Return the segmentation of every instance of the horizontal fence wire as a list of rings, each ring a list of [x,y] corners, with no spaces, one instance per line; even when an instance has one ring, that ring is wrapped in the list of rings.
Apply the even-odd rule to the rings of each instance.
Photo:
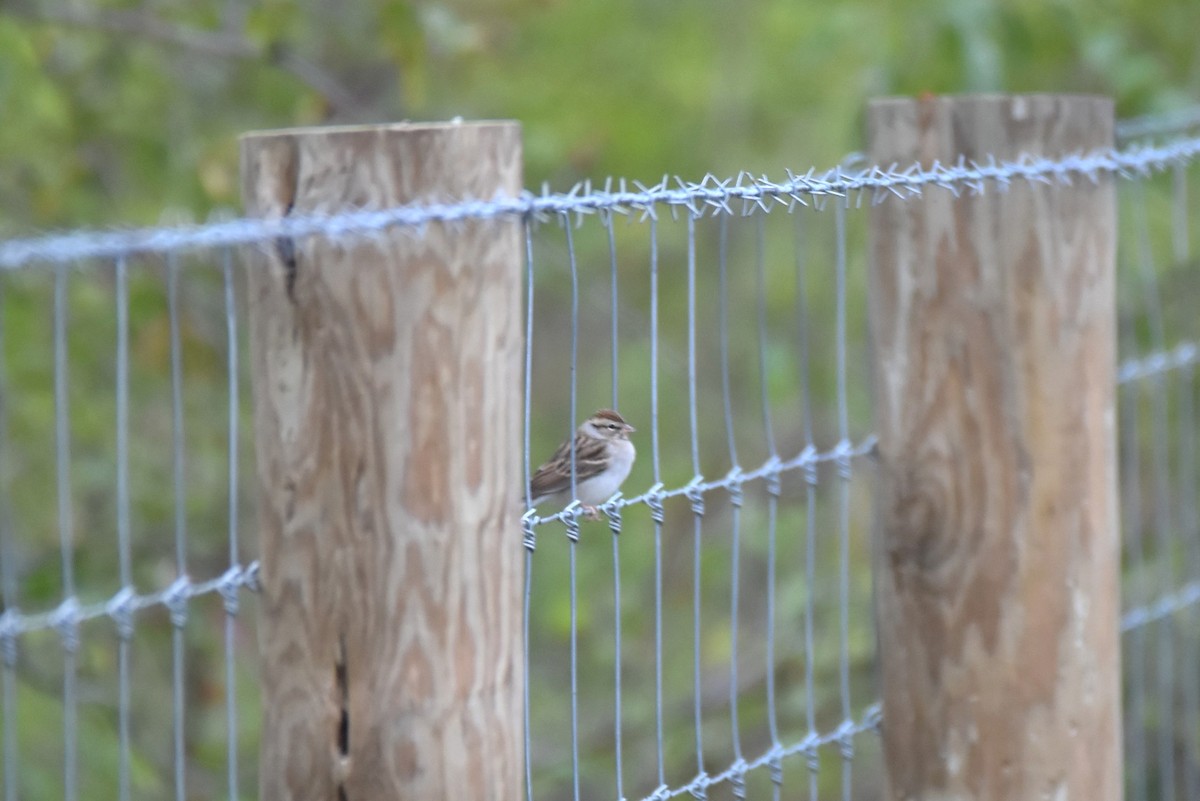
[[[781,475],[789,472],[810,470],[823,463],[840,464],[856,457],[866,456],[874,450],[876,442],[871,434],[857,444],[849,441],[840,441],[831,450],[819,451],[810,446],[792,458],[784,459],[774,456],[760,465],[750,470],[735,469],[718,479],[709,480],[699,474],[686,484],[668,488],[657,482],[644,492],[628,498],[618,493],[613,498],[597,507],[599,511],[618,519],[620,510],[635,504],[644,505],[654,510],[659,509],[665,499],[684,497],[691,501],[716,491],[738,493],[746,483],[762,480],[768,483],[777,481]],[[575,525],[584,512],[579,501],[573,501],[560,511],[541,517],[531,508],[522,517],[526,547],[533,549],[536,542],[532,531],[538,526],[555,522],[565,523],[569,527]]]
[[[1124,384],[1152,378],[1162,374],[1194,366],[1200,358],[1200,344],[1193,342],[1185,342],[1167,350],[1160,351],[1141,357],[1131,357],[1120,364],[1117,374],[1118,384]]]
[[[651,477],[596,507],[611,536],[602,560],[578,499],[546,515],[530,507],[520,521],[526,549],[526,798],[706,796],[718,787],[745,798],[747,783],[765,776],[774,797],[854,795],[860,735],[878,731],[883,714],[863,676],[862,639],[870,639],[863,571],[863,494],[875,436],[861,426],[849,329],[860,321],[854,268],[863,255],[847,251],[852,214],[862,204],[918,197],[928,187],[961,194],[1000,190],[1018,181],[1067,184],[1112,173],[1137,190],[1122,200],[1137,244],[1118,375],[1125,525],[1126,756],[1132,799],[1200,797],[1200,512],[1196,508],[1195,366],[1200,361],[1200,329],[1172,323],[1160,273],[1191,264],[1187,232],[1193,226],[1185,197],[1200,138],[1176,135],[1200,126],[1200,109],[1135,119],[1118,124],[1118,140],[1176,137],[1156,143],[1044,158],[790,172],[780,181],[744,174],[692,183],[612,181],[568,191],[273,220],[235,219],[175,228],[88,231],[0,242],[0,293],[12,294],[10,277],[44,274],[52,287],[54,501],[62,593],[39,612],[21,606],[23,561],[10,501],[16,467],[0,463],[0,658],[3,660],[3,797],[22,798],[18,765],[36,756],[21,747],[23,641],[44,632],[57,636],[61,657],[62,797],[87,796],[84,728],[90,703],[84,643],[95,620],[107,620],[115,631],[116,795],[136,797],[145,770],[133,726],[137,619],[155,611],[170,619],[170,776],[160,793],[182,799],[196,793],[189,767],[193,665],[185,631],[203,626],[190,612],[193,602],[213,596],[224,602],[222,698],[226,796],[238,798],[240,594],[259,592],[259,562],[242,560],[239,469],[239,338],[233,247],[273,242],[278,237],[377,235],[510,216],[524,217],[527,263],[524,466],[532,473],[536,422],[547,408],[559,411],[564,436],[604,397],[648,412]],[[115,473],[117,591],[98,601],[78,585],[72,265],[103,263],[115,292]],[[160,478],[172,521],[160,533],[172,543],[163,571],[175,577],[140,592],[141,552],[132,544],[130,271],[164,256],[170,463]],[[184,362],[189,357],[184,256],[215,252],[226,347],[221,366],[228,380],[226,532],[201,529],[192,523]],[[770,213],[833,235],[821,250],[798,232],[790,255],[796,261],[795,309],[781,312],[776,294],[785,236],[763,227]],[[13,453],[9,415],[26,372],[10,373],[12,305],[0,294],[0,455]],[[561,272],[570,288],[569,317],[534,315],[535,291]],[[221,573],[198,581],[189,541],[222,541]],[[782,359],[796,366],[787,415],[767,375]],[[629,256],[627,235],[613,225],[616,214],[641,222],[649,251]],[[534,382],[535,357],[569,347],[566,370]],[[563,600],[562,639],[544,605]],[[700,412],[709,393],[719,399],[721,422]],[[1151,182],[1171,180],[1170,202],[1160,203]],[[802,757],[802,779],[785,772],[785,759]],[[841,771],[829,771],[819,752],[837,751]],[[603,746],[589,724],[605,709]],[[828,383],[831,395],[814,400],[813,387]],[[610,385],[599,390],[589,375],[605,374]],[[561,675],[553,650],[566,643]],[[565,538],[543,536],[561,524]],[[718,300],[719,308],[704,311],[699,304]]]
[[[82,603],[73,595],[53,609],[35,613],[24,613],[12,606],[0,615],[0,647],[7,647],[9,642],[22,635],[38,631],[55,630],[65,637],[72,636],[82,624],[107,617],[119,631],[127,629],[136,613],[160,607],[171,614],[181,614],[191,600],[212,594],[228,599],[242,591],[258,592],[260,588],[259,577],[259,564],[257,559],[245,566],[235,566],[218,577],[202,581],[195,581],[185,575],[158,591],[142,594],[127,586],[105,601],[93,603]]]
[[[1152,114],[1129,118],[1116,122],[1115,133],[1118,141],[1127,141],[1139,138],[1170,135],[1200,127],[1200,107],[1193,107],[1165,113]]]
[[[1158,598],[1147,606],[1140,606],[1128,609],[1121,617],[1121,632],[1127,632],[1170,617],[1192,606],[1200,603],[1200,581],[1192,581],[1172,593]]]
[[[836,746],[843,752],[853,753],[853,741],[855,737],[868,733],[878,733],[882,722],[882,715],[878,703],[868,707],[859,721],[847,720],[835,730],[827,733],[813,733],[788,746],[777,746],[749,761],[743,760],[715,775],[701,775],[686,784],[675,787],[661,787],[641,801],[652,801],[689,795],[695,798],[703,798],[709,788],[724,784],[735,784],[745,779],[746,774],[759,769],[767,768],[774,772],[781,770],[781,763],[785,758],[798,755],[804,756],[810,764],[818,760],[819,749],[828,746]]]

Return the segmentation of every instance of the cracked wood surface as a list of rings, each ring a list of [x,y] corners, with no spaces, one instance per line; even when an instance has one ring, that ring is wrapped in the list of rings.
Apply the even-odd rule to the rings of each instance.
[[[249,250],[247,278],[250,317],[263,590],[261,627],[263,702],[261,796],[264,800],[517,799],[522,788],[520,468],[521,246],[519,220],[509,218],[330,241],[315,237]],[[333,128],[250,134],[242,139],[243,194],[247,215],[269,217],[518,194],[522,187],[520,131],[514,122]]]
[[[1118,538],[1115,444],[1115,199],[1110,175],[1095,182],[1075,176],[1072,186],[1015,183],[1004,193],[991,184],[983,195],[955,198],[949,191],[926,187],[922,199],[888,199],[870,211],[869,307],[880,477],[874,561],[889,799],[1117,801],[1121,794]],[[871,103],[868,116],[870,160],[882,165],[974,158],[1014,159],[1022,153],[1055,156],[1112,145],[1112,102],[1102,98],[1045,95],[884,100]]]

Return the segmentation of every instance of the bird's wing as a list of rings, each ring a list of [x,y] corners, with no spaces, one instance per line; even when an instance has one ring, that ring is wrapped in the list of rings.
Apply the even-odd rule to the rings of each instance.
[[[569,442],[564,442],[556,451],[548,462],[539,467],[530,481],[530,493],[533,498],[541,498],[569,490],[571,479],[571,451]],[[604,471],[609,461],[605,442],[592,438],[575,435],[575,480],[577,484]]]

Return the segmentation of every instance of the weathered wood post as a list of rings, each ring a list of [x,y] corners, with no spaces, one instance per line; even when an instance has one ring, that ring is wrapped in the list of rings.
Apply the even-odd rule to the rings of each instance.
[[[522,793],[520,468],[521,241],[519,220],[509,217],[358,237],[311,237],[254,251],[248,272],[263,583],[261,627],[264,711],[261,781],[262,800],[365,801],[369,799],[515,799]],[[520,193],[522,182],[520,131],[515,122],[315,129],[248,134],[242,140],[243,194],[248,214],[266,218]]]
[[[1006,192],[991,183],[981,196],[926,187],[921,199],[888,198],[871,210],[869,305],[880,479],[874,567],[883,701],[883,731],[889,799],[1020,801],[1037,798],[1118,801],[1122,792],[1119,686],[1119,553],[1115,445],[1115,203],[1112,179],[1074,175],[1069,186],[1016,180]],[[1112,145],[1113,105],[1100,97],[1040,95],[877,100],[869,106],[869,158],[879,165],[1018,158],[1023,153],[1053,157]]]

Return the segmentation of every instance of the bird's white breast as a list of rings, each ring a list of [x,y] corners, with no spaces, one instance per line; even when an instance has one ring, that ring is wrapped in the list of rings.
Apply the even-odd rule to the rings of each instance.
[[[609,443],[609,453],[610,463],[606,470],[582,483],[577,488],[577,494],[581,502],[588,505],[598,505],[604,503],[616,493],[630,473],[636,454],[635,446],[629,440],[617,440]]]

